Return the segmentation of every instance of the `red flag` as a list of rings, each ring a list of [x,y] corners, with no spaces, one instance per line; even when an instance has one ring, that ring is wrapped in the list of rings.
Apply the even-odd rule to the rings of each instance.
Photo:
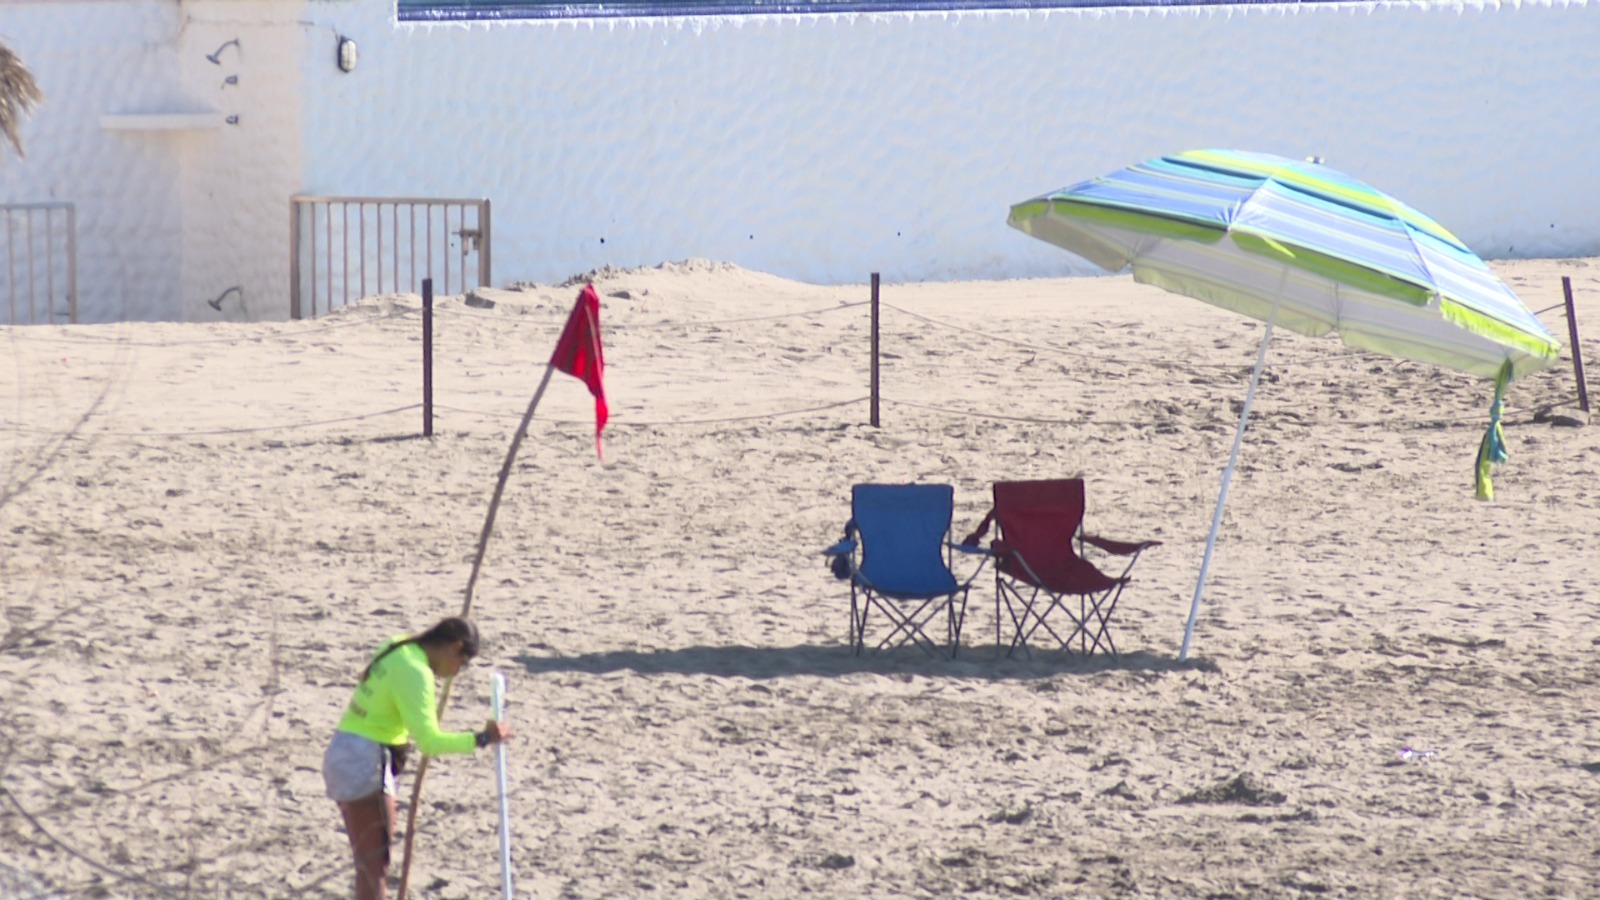
[[[563,330],[550,360],[550,365],[583,381],[595,399],[597,455],[600,452],[600,436],[609,416],[603,385],[604,363],[599,324],[600,299],[590,283],[581,292]]]

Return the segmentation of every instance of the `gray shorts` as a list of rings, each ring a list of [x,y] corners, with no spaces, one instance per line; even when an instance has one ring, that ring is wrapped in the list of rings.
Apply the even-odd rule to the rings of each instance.
[[[384,746],[370,739],[348,732],[336,731],[325,752],[322,769],[327,795],[336,802],[346,802],[368,797],[380,791],[391,795],[395,793],[395,783],[388,765],[388,756]]]

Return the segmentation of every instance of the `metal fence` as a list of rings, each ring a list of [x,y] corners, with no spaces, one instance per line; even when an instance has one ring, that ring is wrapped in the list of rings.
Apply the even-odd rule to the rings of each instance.
[[[0,204],[0,214],[4,219],[4,270],[0,272],[0,303],[9,325],[76,323],[78,319],[76,273],[76,228],[74,204],[63,202]]]
[[[315,317],[363,297],[392,292],[420,293],[422,279],[433,278],[436,294],[463,293],[471,287],[488,287],[491,282],[491,201],[482,199],[340,197],[297,195],[291,198],[291,261],[290,318]]]

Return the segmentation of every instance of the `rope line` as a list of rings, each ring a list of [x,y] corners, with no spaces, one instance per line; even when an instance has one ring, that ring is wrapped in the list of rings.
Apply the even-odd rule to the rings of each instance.
[[[193,430],[162,432],[84,431],[76,433],[86,437],[101,436],[128,437],[173,437],[206,436],[253,433],[283,430],[294,430],[331,424],[377,418],[421,408],[421,402],[378,412],[294,423],[264,426],[205,430]],[[74,433],[13,426],[6,430],[25,433],[45,435],[61,435]]]
[[[1044,352],[1080,358],[1101,358],[1103,354],[1087,351],[1075,350],[1052,345],[1042,345],[1003,336],[951,323],[907,310],[893,304],[883,303],[884,307],[943,328],[973,334],[989,340],[1021,347],[1039,352]],[[1159,367],[1171,369],[1185,369],[1212,368],[1224,370],[1237,369],[1240,364],[1226,364],[1210,363],[1206,364],[1184,363],[1177,363],[1164,360],[1156,360],[1152,364]]]
[[[6,430],[28,434],[71,437],[179,437],[228,435],[304,429],[345,422],[373,419],[419,409],[423,404],[415,403],[378,412],[266,426],[160,432],[94,431],[61,431],[13,426]],[[840,408],[869,401],[869,394],[849,399],[807,407],[743,415],[694,419],[640,420],[610,419],[608,427],[668,427],[678,425],[704,425],[778,419]],[[965,410],[880,396],[880,401],[893,405],[968,418],[1050,425],[1136,427],[1147,422],[1098,419],[1087,416],[1076,419],[1042,418]],[[1479,422],[1484,415],[1474,412],[1452,417],[1408,421],[1412,427],[1433,427]],[[520,414],[481,410],[436,403],[434,409],[487,418],[520,418]],[[1357,428],[1394,425],[1394,418],[1362,421],[1340,420],[1333,424]],[[586,424],[588,420],[545,419],[553,424],[572,426]],[[1505,418],[1506,425],[1537,424],[1531,415],[1527,420]],[[1576,402],[1576,395],[1560,397],[1549,406]]]
[[[892,405],[918,409],[969,418],[1009,421],[1037,424],[1056,425],[1133,425],[1138,423],[1095,420],[1086,417],[1074,420],[1049,419],[976,412],[894,399],[883,397],[881,400]]]
[[[791,313],[744,317],[716,320],[696,321],[684,323],[670,322],[624,324],[619,327],[645,330],[659,328],[684,327],[730,324],[761,321],[768,321],[791,318],[803,318],[823,315],[869,304],[869,301],[856,301],[835,306]]]
[[[212,436],[295,430],[377,418],[415,410],[423,404],[415,403],[378,412],[263,426],[157,432],[101,431],[68,432],[12,426],[12,432],[57,436],[164,437]],[[312,329],[255,336],[202,339],[189,341],[156,342],[86,339],[30,335],[19,329],[10,329],[10,336],[33,340],[121,347],[134,346],[161,347],[216,343],[231,344],[289,338],[394,319],[420,312],[421,307],[400,306],[381,316],[326,324]],[[694,419],[632,421],[616,418],[611,424],[624,427],[664,427],[676,425],[710,425],[776,419],[825,411],[868,401],[870,397],[860,397],[796,409]],[[1047,425],[1135,426],[1141,423],[1090,418],[1064,419],[1006,415],[882,398],[891,404],[954,416]],[[980,336],[986,340],[1043,352],[1082,358],[1099,358],[1102,354],[1016,339],[956,324],[885,303],[892,311],[939,327]],[[608,328],[625,329],[689,328],[817,316],[868,305],[870,301],[856,301],[836,306],[791,313],[712,320],[626,324],[612,323]],[[1237,370],[1242,364],[1186,363],[1155,360],[1150,365],[1178,371],[1202,369]],[[1388,359],[1372,352],[1354,351],[1299,362],[1320,364],[1352,359]],[[519,414],[486,411],[435,403],[436,409],[488,418],[517,418]],[[1412,425],[1435,426],[1474,421],[1481,418],[1477,412],[1449,418],[1413,421]],[[435,308],[444,314],[521,324],[536,324],[509,318]],[[1390,419],[1360,422],[1340,421],[1348,427],[1366,427],[1392,423]],[[562,425],[582,424],[577,420],[553,420]]]
[[[209,338],[163,342],[88,338],[79,338],[64,336],[29,334],[20,329],[11,329],[9,336],[40,342],[90,345],[111,347],[117,346],[166,347],[186,346],[221,343],[233,344],[297,338],[302,336],[397,318],[415,311],[407,307],[399,307],[392,313],[348,321],[330,322],[314,327],[292,332],[277,332],[250,336]]]
[[[1087,351],[1082,351],[1050,345],[1042,345],[1006,337],[954,324],[907,310],[884,302],[883,306],[908,316],[945,328],[977,335],[997,342],[1010,344],[1032,350],[1082,358],[1101,358],[1103,354]],[[1154,360],[1150,364],[1158,367],[1182,371],[1199,369],[1236,370],[1249,364],[1244,362],[1236,363],[1184,363],[1165,360]],[[1290,365],[1304,365],[1319,364],[1354,358],[1388,359],[1382,355],[1366,351],[1355,351],[1347,353],[1296,361],[1292,363],[1276,363],[1279,368],[1286,368]]]
[[[623,323],[608,321],[604,327],[608,330],[649,330],[665,328],[688,328],[792,318],[814,317],[868,304],[870,301],[855,301],[835,306],[797,312],[711,320],[666,321],[638,323]],[[433,312],[452,317],[482,319],[516,325],[530,324],[554,327],[555,320],[532,320],[482,314],[459,309],[436,307]],[[418,311],[420,307],[405,307],[409,310]]]
[[[1000,420],[1045,425],[1137,427],[1154,423],[1152,421],[1130,421],[1097,419],[1089,417],[1073,420],[1039,418],[962,410],[882,397],[881,401],[889,404],[969,418]],[[1355,428],[1364,428],[1402,424],[1415,428],[1457,425],[1463,423],[1480,423],[1486,419],[1486,414],[1470,413],[1453,417],[1397,422],[1392,419],[1361,421],[1339,420],[1330,424]],[[1527,420],[1503,420],[1506,425],[1536,424],[1530,416]],[[1314,423],[1298,422],[1306,427],[1326,427]],[[1271,418],[1257,413],[1253,419]]]
[[[607,427],[657,427],[677,425],[696,425],[773,419],[805,414],[847,406],[868,401],[869,395],[856,398],[805,408],[737,416],[700,419],[680,419],[649,421],[628,421],[615,417],[608,419]],[[521,419],[520,413],[504,413],[470,409],[444,405],[435,403],[435,409],[445,410],[484,417]],[[575,420],[545,419],[553,424],[568,425],[586,425],[589,420]]]

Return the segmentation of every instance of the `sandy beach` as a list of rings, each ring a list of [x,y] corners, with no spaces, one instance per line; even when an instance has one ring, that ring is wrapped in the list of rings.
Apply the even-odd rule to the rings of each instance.
[[[490,670],[509,678],[512,843],[520,897],[1591,897],[1600,878],[1599,596],[1600,430],[1582,422],[1569,360],[1512,385],[1494,502],[1474,500],[1471,472],[1493,390],[1488,381],[1286,333],[1273,340],[1187,665],[1176,659],[1217,492],[1262,324],[1121,277],[882,285],[882,426],[868,425],[868,287],[805,285],[714,261],[597,272],[612,418],[597,460],[590,397],[577,379],[555,375],[513,468],[473,603],[485,653],[454,685],[445,723],[468,730],[487,717]],[[134,324],[0,329],[9,362],[0,375],[0,897],[343,897],[349,892],[348,844],[319,774],[321,753],[366,657],[381,639],[457,613],[497,473],[582,278],[563,285],[523,285],[437,300],[434,437],[422,438],[419,298],[376,297],[315,321],[245,324]],[[840,536],[855,482],[952,483],[957,537],[979,522],[996,479],[1085,477],[1088,530],[1117,539],[1155,539],[1117,610],[1118,661],[1051,652],[997,659],[992,579],[975,585],[960,659],[931,659],[910,649],[857,659],[846,646],[848,594],[819,553]],[[493,761],[485,754],[431,765],[419,814],[412,897],[439,900],[500,896]],[[1600,367],[1600,259],[1492,262],[1533,310],[1560,304],[1562,275],[1573,279],[1586,361]],[[1557,309],[1540,317],[1565,344],[1567,323]]]

